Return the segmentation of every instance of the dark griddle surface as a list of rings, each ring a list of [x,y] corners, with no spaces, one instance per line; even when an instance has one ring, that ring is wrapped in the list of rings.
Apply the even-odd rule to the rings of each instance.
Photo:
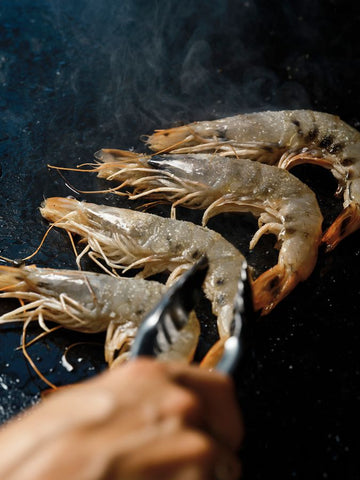
[[[56,172],[47,170],[47,163],[69,167],[92,159],[93,152],[102,147],[145,148],[139,137],[160,127],[254,110],[308,108],[337,114],[355,127],[360,127],[359,100],[360,45],[358,38],[360,13],[351,2],[327,1],[267,2],[263,0],[235,1],[114,1],[1,0],[0,8],[0,254],[13,258],[23,258],[35,249],[47,227],[37,210],[44,196],[74,195]],[[328,255],[320,251],[318,264],[311,278],[300,286],[269,316],[256,325],[252,352],[236,381],[248,431],[244,451],[244,479],[359,479],[357,414],[359,410],[359,309],[360,233],[356,233]],[[44,385],[28,367],[19,350],[20,326],[12,325],[0,327],[0,418],[2,422],[37,400]],[[66,345],[88,340],[87,336],[63,331],[53,334],[28,350],[47,378],[59,385],[77,381],[104,369],[101,334],[90,340],[100,343],[75,347],[68,356],[75,369],[69,373],[60,362]],[[311,166],[294,171],[316,190],[326,221],[328,225],[342,206],[332,197],[336,186],[330,174]],[[76,267],[64,232],[53,231],[35,262],[40,266],[67,268]],[[247,245],[256,223],[250,218],[227,214],[209,223],[248,254]],[[260,269],[273,262],[272,239],[267,237],[249,259]],[[70,174],[66,177],[79,188],[96,189],[106,186],[95,177]],[[113,204],[121,203],[111,196],[94,195],[77,198]],[[213,330],[205,313],[203,319],[205,341],[211,341]],[[200,216],[181,210],[180,216],[198,221]],[[17,303],[1,302],[0,311],[5,311]],[[38,326],[29,328],[31,336],[39,332]],[[154,212],[167,214],[166,208]]]

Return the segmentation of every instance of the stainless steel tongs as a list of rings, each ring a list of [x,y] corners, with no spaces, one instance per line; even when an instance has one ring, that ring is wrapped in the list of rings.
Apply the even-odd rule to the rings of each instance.
[[[201,288],[208,269],[208,259],[204,256],[185,273],[167,292],[156,307],[149,313],[140,326],[130,353],[130,359],[139,356],[156,356],[170,349],[180,335],[183,328],[187,324],[190,312],[193,310],[201,295]],[[243,334],[252,312],[252,302],[247,265],[244,260],[239,276],[237,292],[234,303],[234,312],[230,332],[231,336],[225,341],[222,356],[214,368],[225,373],[232,374],[244,350]]]

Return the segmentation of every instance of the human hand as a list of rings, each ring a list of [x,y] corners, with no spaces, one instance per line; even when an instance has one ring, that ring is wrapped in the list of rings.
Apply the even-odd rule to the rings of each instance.
[[[0,433],[2,452],[0,459],[0,477],[5,480],[76,480],[209,480],[234,480],[240,477],[240,467],[236,454],[241,443],[243,432],[242,420],[236,402],[231,379],[222,374],[178,363],[167,364],[147,359],[137,359],[83,383],[53,394],[21,417],[10,422]]]

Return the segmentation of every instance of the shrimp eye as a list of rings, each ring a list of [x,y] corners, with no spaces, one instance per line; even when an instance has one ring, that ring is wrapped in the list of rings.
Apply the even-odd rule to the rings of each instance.
[[[166,166],[165,161],[158,156],[153,156],[146,162],[152,167],[158,169],[166,169]]]
[[[225,127],[218,127],[216,131],[216,138],[219,140],[227,140],[227,138],[226,134],[227,128]]]

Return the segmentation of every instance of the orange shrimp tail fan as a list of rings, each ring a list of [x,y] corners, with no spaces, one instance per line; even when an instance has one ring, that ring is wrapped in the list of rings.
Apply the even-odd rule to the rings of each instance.
[[[289,273],[284,266],[278,264],[266,271],[253,282],[253,293],[254,307],[255,311],[261,310],[261,315],[265,315],[271,312],[274,307],[294,289],[299,282],[299,277],[295,274]]]
[[[360,206],[354,203],[350,203],[341,213],[336,219],[333,223],[328,229],[323,236],[321,242],[326,245],[326,251],[328,252],[334,249],[338,244],[343,239],[355,231],[360,228]]]

